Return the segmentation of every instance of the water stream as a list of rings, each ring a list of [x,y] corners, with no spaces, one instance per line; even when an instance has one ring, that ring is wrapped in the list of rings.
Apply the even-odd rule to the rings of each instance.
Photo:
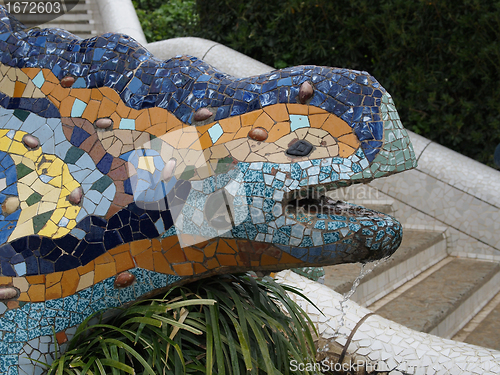
[[[338,326],[334,334],[335,338],[342,336],[346,337],[348,336],[339,332],[341,328],[345,325],[345,317],[346,315],[345,304],[352,296],[361,282],[364,277],[369,274],[380,264],[386,261],[389,258],[387,257],[364,264],[363,263],[359,274],[354,281],[349,291],[343,295],[343,299],[340,304],[341,314]]]

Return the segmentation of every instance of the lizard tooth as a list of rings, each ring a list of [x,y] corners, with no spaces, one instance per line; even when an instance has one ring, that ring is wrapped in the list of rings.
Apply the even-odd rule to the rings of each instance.
[[[4,300],[11,299],[17,296],[18,294],[18,290],[12,287],[3,287],[5,288],[0,288],[0,300]]]
[[[26,146],[33,149],[39,146],[39,140],[35,137],[31,135],[27,134],[23,136],[23,139],[22,139]]]
[[[11,214],[15,212],[19,207],[20,202],[18,198],[16,197],[9,197],[3,202],[2,207],[2,213],[6,216]]]
[[[71,87],[74,83],[75,82],[75,78],[71,76],[67,76],[63,78],[60,83],[62,87],[67,88]]]
[[[162,173],[162,178],[165,180],[167,180],[171,178],[172,177],[175,170],[176,164],[176,160],[174,159],[170,159],[165,165],[165,166]]]
[[[304,104],[307,100],[311,98],[313,93],[313,89],[312,85],[308,82],[307,81],[303,83],[302,84],[299,91],[299,99],[302,104]]]
[[[83,192],[81,187],[77,187],[79,188],[76,188],[69,194],[68,199],[71,203],[77,205],[81,202],[81,197],[82,199]]]
[[[206,108],[201,108],[197,110],[194,115],[194,121],[202,121],[208,119],[213,113],[209,110]]]
[[[259,127],[253,129],[248,133],[248,137],[254,140],[259,141],[263,141],[268,138],[268,133],[266,129]]]
[[[101,118],[97,120],[94,123],[97,128],[104,129],[108,128],[113,125],[113,121],[109,118]]]
[[[135,276],[131,273],[127,271],[123,272],[122,272],[116,276],[114,283],[114,287],[117,288],[122,288],[130,286],[135,280]]]

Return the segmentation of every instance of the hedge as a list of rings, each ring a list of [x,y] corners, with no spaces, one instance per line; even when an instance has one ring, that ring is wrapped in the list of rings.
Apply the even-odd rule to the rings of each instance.
[[[411,130],[492,167],[494,150],[500,142],[500,1],[478,0],[441,0],[433,1],[381,0],[377,1],[361,0],[276,0],[272,1],[254,0],[198,0],[196,4],[198,18],[191,35],[217,41],[276,68],[294,65],[309,64],[343,67],[367,71],[374,75],[392,95],[405,126]],[[155,40],[166,38],[158,33]]]

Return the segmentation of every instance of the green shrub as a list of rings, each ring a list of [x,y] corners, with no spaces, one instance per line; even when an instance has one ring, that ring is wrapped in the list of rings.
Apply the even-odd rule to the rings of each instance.
[[[148,42],[178,37],[192,36],[196,29],[197,21],[197,15],[195,7],[197,1],[193,0],[133,0],[140,22]]]
[[[48,371],[49,375],[60,375],[96,374],[183,374],[190,373],[223,374],[308,374],[291,370],[290,361],[295,360],[299,363],[314,362],[316,352],[310,329],[312,323],[301,308],[290,299],[286,292],[301,293],[294,289],[277,284],[270,278],[256,279],[250,276],[234,276],[228,275],[209,278],[171,289],[161,298],[140,302],[122,310],[118,316],[107,323],[88,325],[90,318],[80,325],[69,344],[67,351],[53,362]]]
[[[413,1],[401,0],[273,0],[197,0],[198,25],[192,35],[217,41],[276,68],[305,64],[323,65],[363,70],[372,73],[392,95],[406,127],[439,143],[493,167],[493,154],[495,146],[500,143],[500,17],[500,2],[488,0],[417,0]]]

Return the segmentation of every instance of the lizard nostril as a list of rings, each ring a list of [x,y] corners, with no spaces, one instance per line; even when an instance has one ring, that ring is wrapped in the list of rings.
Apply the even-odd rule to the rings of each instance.
[[[300,140],[294,143],[287,149],[286,154],[290,156],[306,156],[311,152],[313,148],[312,144],[305,140]]]

